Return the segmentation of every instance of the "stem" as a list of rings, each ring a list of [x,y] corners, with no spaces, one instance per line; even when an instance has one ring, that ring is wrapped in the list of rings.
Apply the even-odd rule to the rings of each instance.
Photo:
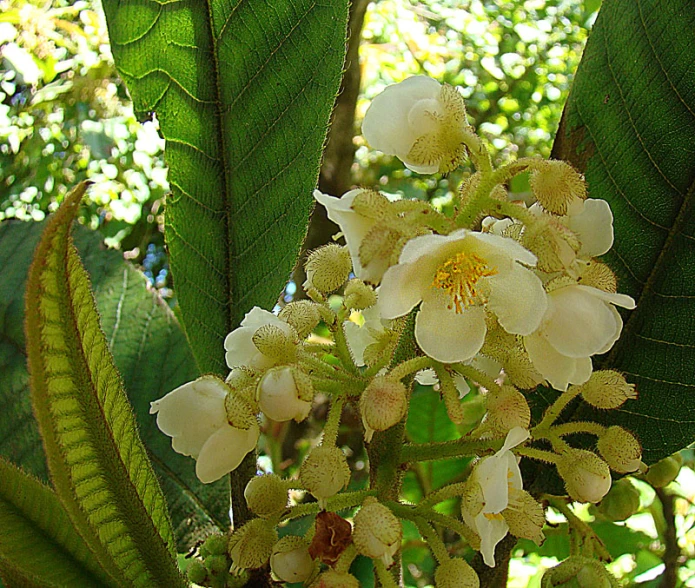
[[[381,559],[373,559],[377,577],[382,588],[398,588],[398,584],[394,578],[389,572],[386,567],[384,563]]]
[[[430,358],[425,356],[421,356],[402,362],[389,372],[389,376],[394,378],[400,380],[412,373],[428,368],[433,367],[434,361]]]
[[[449,559],[449,554],[444,543],[439,535],[429,524],[425,519],[417,519],[415,523],[420,533],[427,543],[431,551],[438,563],[441,563]]]
[[[335,571],[341,573],[348,573],[353,561],[357,557],[358,553],[354,543],[350,543],[343,553],[340,556],[337,562],[334,567]]]
[[[514,448],[516,453],[542,462],[554,464],[557,463],[558,455],[552,452],[526,446]]]
[[[594,422],[570,422],[554,426],[550,430],[551,434],[561,437],[567,435],[579,433],[588,433],[599,437],[606,431],[606,427]]]
[[[581,388],[578,386],[572,386],[567,391],[563,392],[547,410],[539,424],[530,431],[533,438],[543,438],[552,425],[557,419],[562,411],[566,408],[569,403],[581,393]]]
[[[458,363],[452,365],[453,369],[460,374],[470,380],[473,380],[489,390],[493,390],[497,391],[501,390],[501,387],[494,379],[483,372],[469,365]]]
[[[465,482],[459,482],[461,483],[452,484],[445,486],[427,495],[418,505],[417,509],[422,509],[429,508],[435,504],[453,498],[457,497],[462,495],[465,488]]]
[[[663,534],[665,549],[663,557],[665,568],[659,588],[673,588],[677,585],[678,579],[679,560],[681,556],[681,552],[678,542],[676,532],[674,506],[674,496],[662,488],[655,488],[656,494],[662,505],[663,517],[666,524]]]
[[[422,444],[408,444],[403,446],[401,450],[401,462],[404,463],[428,461],[450,458],[461,457],[471,457],[498,450],[503,446],[504,439],[470,440],[463,438],[454,441],[438,442]]]
[[[577,517],[570,508],[565,499],[550,495],[543,495],[549,504],[555,508],[565,516],[571,528],[579,535],[582,540],[579,547],[584,555],[591,557],[595,549],[597,557],[603,561],[613,561],[610,555],[603,543],[590,526]]]
[[[305,353],[299,352],[299,358],[300,363],[306,365],[311,376],[315,372],[321,372],[318,377],[325,376],[330,379],[340,379],[346,381],[354,381],[355,377],[353,374],[349,374],[338,368],[325,362],[309,353],[303,352]]]
[[[344,405],[345,397],[344,395],[338,395],[333,398],[324,428],[322,444],[332,446],[336,445],[342,411]]]
[[[338,314],[337,321],[333,331],[334,335],[335,347],[336,352],[343,365],[347,371],[359,377],[360,373],[359,369],[355,364],[346,340],[343,323],[347,318],[345,311],[341,310]]]
[[[326,510],[330,512],[335,512],[355,507],[363,502],[366,497],[375,495],[377,493],[372,490],[363,490],[359,491],[341,493],[326,499]],[[286,513],[282,517],[281,521],[286,521],[318,513],[322,510],[318,502],[310,502],[290,507]]]
[[[492,173],[492,163],[490,154],[483,142],[481,137],[472,131],[462,130],[462,139],[469,151],[471,160],[477,170],[486,175]]]

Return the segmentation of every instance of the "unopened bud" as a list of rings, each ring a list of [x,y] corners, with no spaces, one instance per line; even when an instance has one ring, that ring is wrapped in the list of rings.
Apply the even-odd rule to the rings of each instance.
[[[406,414],[408,405],[407,390],[401,381],[387,376],[376,376],[364,391],[360,399],[359,405],[363,423],[365,428],[365,438],[367,442],[371,441],[372,436],[375,431],[383,431],[397,424]]]
[[[201,557],[205,558],[211,555],[225,555],[227,552],[228,536],[220,534],[213,534],[206,538],[200,549],[200,553]]]
[[[307,581],[312,575],[315,569],[315,564],[309,553],[309,543],[302,537],[292,535],[288,535],[280,539],[274,546],[270,560],[271,570],[279,579],[285,582],[296,583]]]
[[[600,503],[598,507],[598,511],[611,521],[616,522],[623,521],[638,512],[640,505],[640,496],[639,491],[627,478],[623,478],[614,482],[610,490]]]
[[[229,557],[225,554],[223,555],[211,555],[205,558],[204,564],[206,569],[213,575],[218,575],[227,572],[229,565]]]
[[[602,563],[596,560],[580,556],[572,556],[559,565],[546,571],[541,581],[542,588],[560,587],[565,588],[610,588],[618,584],[606,569]]]
[[[520,427],[528,430],[531,416],[529,405],[524,395],[518,390],[512,386],[504,385],[497,391],[490,391],[487,397],[487,407],[488,413],[486,423],[487,427],[496,435],[505,435],[512,429],[516,427]]]
[[[638,398],[634,384],[628,384],[623,375],[616,371],[612,370],[601,370],[593,372],[588,381],[580,386],[583,399],[588,403],[598,408],[605,409],[612,409],[620,407],[626,400]]]
[[[664,487],[676,479],[681,468],[683,461],[682,457],[679,452],[663,459],[649,467],[645,477],[650,484],[656,488]]]
[[[297,333],[300,339],[306,338],[318,324],[321,318],[319,309],[314,302],[307,300],[292,301],[280,310],[278,317],[292,326]]]
[[[348,484],[350,477],[350,470],[345,456],[341,449],[334,446],[325,446],[321,445],[314,448],[304,461],[300,469],[299,478],[303,485],[313,496],[317,498],[320,504],[325,505],[325,500],[335,495]]]
[[[348,282],[344,290],[344,303],[347,308],[361,310],[374,306],[377,301],[377,296],[373,288],[368,285],[360,279],[355,278]]]
[[[294,367],[283,366],[270,369],[262,378],[258,387],[258,400],[260,409],[268,418],[280,422],[292,420],[299,422],[307,418],[311,410],[314,393],[313,385],[310,377],[298,368]]]
[[[605,264],[592,259],[584,267],[578,280],[578,284],[594,287],[600,290],[611,293],[617,292],[617,278],[613,271]]]
[[[435,572],[435,582],[436,588],[479,588],[480,584],[479,578],[474,570],[466,561],[461,558],[451,558],[442,562],[437,568]]]
[[[544,536],[542,530],[545,523],[544,507],[538,502],[527,492],[523,490],[515,490],[510,494],[509,501],[509,506],[501,512],[509,528],[509,532],[516,537],[532,540],[538,544],[543,540]]]
[[[641,447],[638,441],[632,433],[621,427],[617,426],[610,426],[599,438],[597,444],[599,452],[613,470],[619,473],[629,473],[634,472],[640,469],[642,453]]]
[[[562,271],[569,267],[575,259],[581,245],[576,234],[564,225],[555,217],[544,215],[535,219],[535,223],[523,233],[522,244],[536,255],[538,260],[537,266],[541,271],[548,272]]]
[[[611,486],[611,477],[609,468],[605,461],[591,451],[571,448],[560,455],[556,465],[559,474],[565,482],[565,487],[570,497],[575,501],[595,503],[600,501],[607,493]]]
[[[207,578],[208,572],[204,565],[200,561],[193,559],[189,564],[186,570],[186,574],[189,581],[195,584],[199,585],[203,585]]]
[[[400,522],[388,508],[372,497],[368,497],[360,510],[354,517],[353,541],[359,553],[374,559],[381,559],[387,568],[393,564],[393,556],[401,546],[402,530]]]
[[[249,509],[256,514],[262,517],[267,517],[282,511],[287,505],[288,498],[286,485],[276,474],[267,474],[252,478],[248,483],[244,491],[244,496]]]
[[[247,398],[243,397],[238,392],[229,392],[225,399],[225,408],[228,422],[235,428],[246,430],[253,426],[257,426],[258,422],[256,418],[256,412],[252,403]]]
[[[274,363],[291,363],[296,358],[296,342],[293,337],[277,326],[268,324],[259,327],[253,335],[252,340],[257,349],[264,355],[273,360]]]
[[[229,541],[229,554],[232,560],[231,573],[237,575],[244,569],[255,569],[261,567],[267,563],[272,553],[272,548],[278,539],[275,527],[265,519],[253,519],[232,534]]]
[[[567,163],[559,160],[536,160],[531,167],[530,182],[531,188],[538,201],[545,210],[558,215],[576,214],[581,211],[581,207],[587,196],[586,187],[583,176]]]
[[[349,250],[345,247],[335,244],[328,244],[317,249],[310,253],[305,266],[307,278],[306,284],[325,294],[334,291],[344,284],[347,279],[352,268],[352,264]]]
[[[315,582],[311,584],[310,588],[360,588],[360,581],[354,576],[345,572],[336,572],[335,570],[329,569],[318,577]]]

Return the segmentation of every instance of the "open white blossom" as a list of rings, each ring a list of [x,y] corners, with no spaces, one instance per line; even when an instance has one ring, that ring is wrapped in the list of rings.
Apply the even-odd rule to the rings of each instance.
[[[253,342],[253,337],[260,328],[266,325],[270,325],[278,328],[288,336],[294,336],[293,328],[286,322],[282,320],[272,313],[258,307],[254,307],[246,314],[239,327],[227,335],[224,341],[224,345],[226,352],[226,361],[230,369],[241,366],[245,366],[260,370],[269,368],[277,364],[277,360],[263,354]]]
[[[548,292],[548,308],[537,331],[524,337],[524,344],[535,369],[557,390],[566,390],[569,384],[582,384],[588,380],[592,372],[591,356],[607,352],[618,339],[622,330],[623,322],[614,305],[629,309],[635,308],[635,301],[628,295],[606,292],[586,285],[571,284]]]
[[[459,165],[466,153],[461,133],[469,129],[466,119],[466,113],[463,98],[453,87],[441,84],[428,76],[413,76],[399,83],[387,87],[382,93],[375,97],[365,115],[362,127],[363,135],[372,148],[397,157],[410,169],[416,172],[426,174],[451,171]]]
[[[415,325],[415,337],[421,349],[432,358],[445,363],[463,362],[472,358],[481,350],[487,330],[485,315],[486,310],[495,315],[501,327],[511,334],[528,335],[537,329],[547,307],[547,297],[540,280],[533,272],[522,265],[534,266],[537,258],[513,239],[461,229],[448,235],[426,235],[415,238],[406,243],[397,265],[390,267],[384,275],[379,293],[378,307],[382,317],[390,319],[405,315],[421,302]]]
[[[478,513],[472,514],[466,507],[466,500],[462,504],[462,518],[480,536],[481,542],[480,552],[486,565],[495,567],[494,553],[496,545],[509,533],[509,527],[501,512],[508,508],[515,492],[522,489],[522,478],[517,459],[511,450],[531,437],[528,431],[520,427],[514,427],[507,435],[503,446],[496,454],[484,458],[477,464],[469,479],[471,484],[478,484],[483,506]]]
[[[229,391],[228,387],[220,380],[212,376],[205,376],[181,386],[160,399],[151,403],[150,414],[157,414],[157,424],[161,431],[172,438],[172,448],[179,453],[196,458],[196,474],[203,484],[213,482],[238,467],[242,460],[256,445],[260,433],[257,424],[252,424],[245,430],[234,427],[229,424],[225,407],[225,399]]]

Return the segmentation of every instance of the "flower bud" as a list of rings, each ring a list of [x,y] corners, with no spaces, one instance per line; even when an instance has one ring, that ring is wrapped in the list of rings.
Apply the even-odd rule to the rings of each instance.
[[[543,540],[544,536],[542,530],[545,523],[544,507],[538,502],[527,492],[523,490],[515,490],[510,495],[508,508],[503,510],[502,514],[511,534],[517,537],[531,540],[539,544]]]
[[[213,575],[217,575],[221,574],[226,573],[229,567],[229,559],[226,553],[225,555],[211,555],[205,558],[204,565],[207,570]]]
[[[226,535],[218,534],[213,534],[206,538],[200,549],[200,553],[201,557],[205,558],[211,555],[225,555],[227,552],[228,537]]]
[[[300,339],[306,338],[320,322],[320,312],[317,306],[314,302],[307,300],[300,300],[291,302],[281,309],[278,316],[292,326],[297,333]]]
[[[609,520],[615,522],[623,521],[636,513],[640,507],[640,496],[639,491],[627,478],[623,478],[614,482],[610,490],[600,503],[598,507],[598,511]]]
[[[665,486],[675,480],[679,472],[683,462],[682,457],[680,453],[675,453],[650,466],[646,474],[647,481],[655,488],[660,488]]]
[[[304,287],[312,287],[324,294],[331,292],[339,288],[347,280],[352,268],[352,262],[348,248],[335,244],[328,244],[311,252],[305,265],[307,280]]]
[[[452,558],[444,561],[438,566],[435,572],[435,582],[436,588],[479,588],[480,584],[479,578],[474,570],[466,561],[461,558]]]
[[[294,419],[299,422],[307,418],[311,410],[311,403],[314,393],[312,382],[310,377],[299,369],[294,367],[283,366],[270,369],[262,378],[258,387],[258,400],[260,409],[266,416],[275,421],[282,422]]]
[[[589,380],[580,386],[583,399],[588,403],[598,408],[605,409],[612,409],[620,407],[626,400],[638,398],[634,384],[628,384],[623,375],[616,371],[612,370],[601,370],[593,372]]]
[[[586,187],[583,176],[567,163],[559,160],[535,160],[531,166],[530,185],[533,192],[538,201],[545,210],[558,215],[564,215],[576,213],[581,211],[582,205],[587,196]]]
[[[309,553],[309,543],[303,538],[298,536],[288,535],[279,540],[273,547],[272,554],[270,558],[270,564],[272,572],[281,580],[285,582],[295,583],[307,581],[315,571],[315,564]]]
[[[591,451],[572,448],[560,454],[556,465],[559,475],[563,478],[567,492],[572,499],[579,502],[589,502],[594,503],[598,502],[604,497],[611,487],[611,479],[609,467],[601,458]]]
[[[274,545],[278,540],[276,528],[265,519],[253,519],[232,534],[230,538],[228,547],[230,556],[232,560],[231,573],[237,575],[244,569],[253,569],[261,567],[269,560]]]
[[[393,563],[393,555],[399,550],[402,537],[402,530],[400,522],[387,507],[380,503],[374,497],[368,497],[364,502],[362,507],[354,518],[353,541],[359,553],[373,559],[380,558],[388,569]]]
[[[311,584],[310,588],[360,588],[360,584],[357,578],[348,573],[342,572],[337,572],[331,569],[329,569],[318,577],[315,582]]]
[[[557,566],[546,571],[541,582],[542,587],[583,588],[610,588],[617,585],[616,581],[606,569],[602,563],[596,560],[580,556],[571,556],[569,558]]]
[[[562,271],[571,266],[581,246],[577,235],[561,223],[558,219],[547,214],[536,218],[534,224],[527,228],[522,237],[522,245],[535,254],[538,260],[537,268],[544,272],[553,272]]]
[[[347,308],[362,310],[374,306],[377,301],[377,296],[374,289],[361,280],[356,278],[349,281],[346,286],[344,292],[345,299],[344,303]]]
[[[350,470],[344,452],[335,446],[325,446],[321,445],[314,448],[304,461],[300,469],[299,478],[303,486],[324,506],[326,499],[335,495],[348,484],[350,477]]]
[[[269,474],[254,477],[250,480],[245,488],[244,495],[247,504],[250,510],[261,517],[267,517],[282,511],[287,505],[288,496],[286,486],[280,478],[274,474]]]
[[[284,331],[279,327],[275,325],[268,324],[262,326],[257,329],[252,337],[252,341],[256,348],[265,356],[271,359],[275,363],[290,363],[294,361],[296,356],[296,342],[292,336]]]
[[[359,405],[365,430],[365,438],[367,442],[371,441],[372,436],[375,431],[383,431],[395,425],[405,416],[408,406],[408,398],[407,391],[402,382],[388,376],[376,376],[364,391],[360,399]]]
[[[642,453],[640,444],[633,434],[621,427],[617,426],[610,426],[599,438],[597,444],[599,452],[613,470],[619,473],[629,473],[634,472],[640,469]]]
[[[186,570],[186,575],[189,581],[195,584],[199,585],[203,585],[207,578],[208,572],[204,565],[200,561],[193,559],[189,564]]]
[[[518,427],[525,429],[529,428],[531,414],[528,403],[524,395],[518,390],[512,386],[505,385],[498,391],[490,391],[487,397],[487,408],[488,412],[487,417],[486,424],[493,433],[500,436],[505,435],[513,428]]]
[[[250,369],[246,367],[235,367],[230,372],[225,381],[232,390],[236,392],[242,392],[255,384],[256,374]]]

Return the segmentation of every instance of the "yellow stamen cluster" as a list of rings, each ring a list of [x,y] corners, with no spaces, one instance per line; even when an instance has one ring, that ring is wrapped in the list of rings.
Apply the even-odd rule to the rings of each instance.
[[[455,308],[456,314],[461,314],[466,307],[472,306],[479,302],[485,302],[477,286],[479,280],[484,277],[488,277],[497,274],[496,269],[489,267],[484,259],[475,254],[463,252],[459,252],[441,265],[436,272],[432,283],[433,287],[443,290],[451,296],[453,304],[448,306],[449,310]]]

